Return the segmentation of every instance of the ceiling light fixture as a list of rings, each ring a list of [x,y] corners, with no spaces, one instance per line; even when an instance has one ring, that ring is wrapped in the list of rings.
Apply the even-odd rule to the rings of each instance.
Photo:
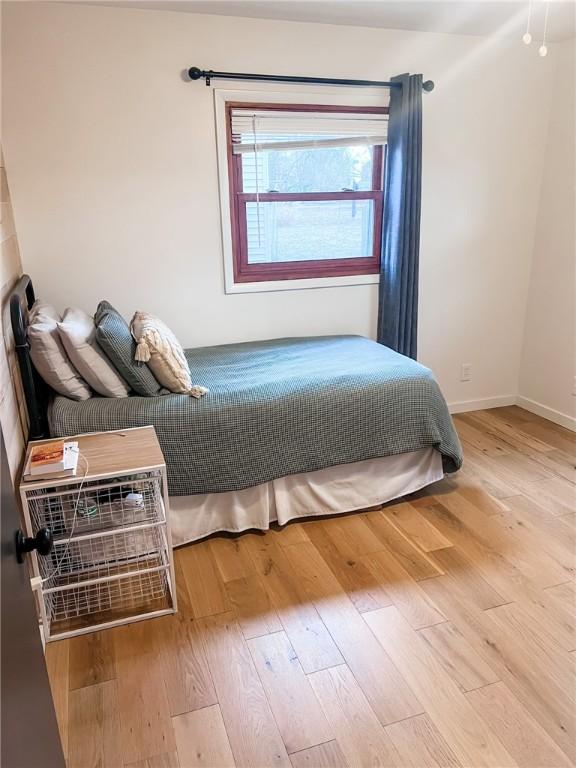
[[[533,0],[529,0],[528,5],[528,13],[527,20],[526,31],[522,39],[525,44],[528,45],[532,42],[532,36],[530,30],[531,19],[532,13],[532,4]]]
[[[548,51],[546,43],[547,36],[548,20],[550,3],[547,0],[545,11],[544,26],[542,44],[539,49],[538,52],[541,57],[545,57],[547,55]]]

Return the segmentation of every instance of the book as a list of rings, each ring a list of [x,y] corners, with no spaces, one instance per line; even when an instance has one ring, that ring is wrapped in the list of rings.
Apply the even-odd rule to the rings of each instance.
[[[29,480],[57,479],[75,476],[77,468],[79,451],[77,442],[60,440],[40,445],[36,445],[31,448],[24,472],[24,479]]]
[[[45,471],[60,471],[64,470],[64,446],[65,444],[63,440],[60,440],[31,447],[29,459],[29,470],[30,474],[35,474]]]

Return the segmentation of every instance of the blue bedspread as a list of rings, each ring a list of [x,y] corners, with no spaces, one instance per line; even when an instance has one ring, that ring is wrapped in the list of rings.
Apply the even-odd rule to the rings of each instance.
[[[259,484],[282,476],[406,452],[432,446],[442,454],[444,470],[451,473],[461,467],[462,457],[459,441],[442,394],[429,369],[370,340],[355,335],[284,339],[193,349],[186,352],[194,383],[207,386],[211,392],[199,400],[185,395],[112,399],[96,397],[79,403],[57,395],[50,406],[49,415],[52,436],[65,436],[84,432],[154,425],[166,459],[170,494],[179,495],[236,490]]]

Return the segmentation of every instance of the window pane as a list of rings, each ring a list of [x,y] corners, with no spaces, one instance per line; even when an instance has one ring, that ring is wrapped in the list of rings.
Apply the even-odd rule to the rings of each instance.
[[[366,191],[372,189],[373,146],[356,145],[347,147],[262,151],[255,153],[246,153],[242,155],[243,191],[248,193],[265,192],[272,190],[285,193],[312,192],[337,192],[347,189]],[[273,137],[281,141],[283,137]]]
[[[363,258],[372,256],[374,200],[338,200],[334,201],[313,201],[251,202],[246,204],[248,255],[248,264],[351,258]]]

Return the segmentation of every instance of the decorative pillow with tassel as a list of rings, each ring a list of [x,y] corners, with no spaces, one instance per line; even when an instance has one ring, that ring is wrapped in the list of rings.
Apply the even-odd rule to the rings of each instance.
[[[131,333],[137,345],[135,355],[135,361],[147,363],[158,382],[172,393],[186,394],[199,398],[208,392],[207,388],[192,383],[190,372],[182,346],[169,328],[160,319],[148,313],[137,311],[131,322]]]

